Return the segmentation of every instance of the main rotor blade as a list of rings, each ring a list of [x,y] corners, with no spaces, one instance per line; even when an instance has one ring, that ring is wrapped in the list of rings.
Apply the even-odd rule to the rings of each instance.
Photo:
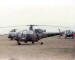
[[[69,27],[60,26],[54,25],[16,25],[18,26],[13,26],[1,27],[0,28],[11,28],[16,27],[27,26],[46,26],[55,28],[56,27],[67,28],[71,28]]]

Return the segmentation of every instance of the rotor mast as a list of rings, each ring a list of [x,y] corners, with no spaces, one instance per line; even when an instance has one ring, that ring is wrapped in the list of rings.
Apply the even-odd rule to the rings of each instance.
[[[30,25],[29,30],[33,30],[33,26],[35,25]]]

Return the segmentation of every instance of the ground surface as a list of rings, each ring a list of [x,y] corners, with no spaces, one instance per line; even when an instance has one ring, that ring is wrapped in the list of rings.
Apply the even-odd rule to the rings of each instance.
[[[12,40],[14,41],[12,41],[5,36],[0,36],[0,60],[75,60],[75,39],[67,39],[65,40],[62,36],[61,38],[57,37],[51,37],[42,39],[41,41],[45,42],[44,43],[43,45],[40,45],[40,42],[36,43],[33,45],[30,43],[26,44],[22,43],[24,45],[18,46],[16,41]]]

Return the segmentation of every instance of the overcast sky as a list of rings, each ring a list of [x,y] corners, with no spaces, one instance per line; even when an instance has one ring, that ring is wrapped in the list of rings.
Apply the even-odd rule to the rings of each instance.
[[[67,24],[69,24],[67,25],[72,24],[74,25],[75,24],[74,20],[75,22],[75,0],[0,0],[0,26],[4,26],[15,25],[22,25],[26,24],[24,25],[29,24],[58,24],[56,25],[64,24],[62,25]]]

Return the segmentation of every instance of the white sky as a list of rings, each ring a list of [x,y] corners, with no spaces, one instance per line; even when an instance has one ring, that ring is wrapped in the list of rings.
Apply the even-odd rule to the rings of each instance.
[[[0,26],[4,26],[15,25],[22,25],[26,24],[24,25],[31,24],[58,24],[56,25],[64,24],[62,25],[67,24],[73,24],[74,25],[75,24],[74,19],[75,21],[75,0],[0,0]]]

